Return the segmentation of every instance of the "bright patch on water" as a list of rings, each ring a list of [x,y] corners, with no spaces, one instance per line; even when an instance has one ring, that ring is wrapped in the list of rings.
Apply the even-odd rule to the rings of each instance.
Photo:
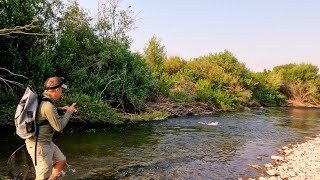
[[[218,124],[217,120],[216,122],[199,122],[197,123],[211,126],[217,126]]]

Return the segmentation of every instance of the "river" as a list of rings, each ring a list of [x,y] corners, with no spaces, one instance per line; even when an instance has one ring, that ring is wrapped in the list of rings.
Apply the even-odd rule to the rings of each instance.
[[[65,169],[66,174],[63,179],[236,179],[240,177],[256,176],[260,173],[249,167],[248,164],[254,164],[263,165],[270,162],[270,155],[277,155],[276,150],[289,144],[299,143],[303,141],[303,137],[318,134],[320,129],[320,109],[314,108],[267,108],[241,112],[219,112],[209,116],[197,116],[176,118],[163,121],[130,124],[112,127],[87,128],[67,126],[63,133],[56,133],[54,141],[68,158],[68,165]],[[6,163],[11,153],[24,142],[8,131],[0,133],[0,179],[8,178]],[[258,155],[263,160],[257,160]]]

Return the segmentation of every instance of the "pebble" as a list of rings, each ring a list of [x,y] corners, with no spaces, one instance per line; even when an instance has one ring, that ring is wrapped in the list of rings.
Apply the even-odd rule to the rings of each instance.
[[[282,149],[284,153],[285,157],[285,162],[284,157],[280,156],[270,156],[273,161],[279,164],[274,166],[270,164],[263,165],[267,169],[266,173],[269,175],[262,177],[257,178],[261,180],[288,179],[293,180],[297,179],[301,179],[320,180],[320,134],[313,138],[309,137],[305,138],[307,141],[301,144],[293,145],[288,147],[284,146]]]
[[[283,161],[285,159],[283,157],[279,156],[271,156],[271,159],[277,161]]]

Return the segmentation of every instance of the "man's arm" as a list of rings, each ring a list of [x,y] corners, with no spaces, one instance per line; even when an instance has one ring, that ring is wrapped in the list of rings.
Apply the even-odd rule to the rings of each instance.
[[[47,106],[45,109],[45,116],[49,122],[50,124],[56,131],[61,132],[66,125],[68,121],[72,114],[72,112],[68,111],[66,111],[62,118],[59,116],[57,108],[49,102],[44,102],[47,104],[43,104]]]

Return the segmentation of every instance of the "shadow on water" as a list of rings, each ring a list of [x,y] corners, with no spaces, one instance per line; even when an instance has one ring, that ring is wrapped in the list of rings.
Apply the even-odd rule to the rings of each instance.
[[[304,130],[308,130],[311,129],[316,126],[319,122],[320,112],[318,108],[282,108],[280,109],[270,109],[269,113],[267,114],[272,118],[276,119],[279,121],[276,125],[287,127],[295,128]],[[275,114],[279,114],[276,117]]]
[[[270,162],[270,156],[276,154],[275,150],[289,143],[296,143],[302,141],[304,136],[316,134],[320,129],[320,110],[307,108],[267,108],[241,112],[218,113],[210,116],[188,117],[169,119],[164,121],[135,124],[129,124],[125,126],[86,128],[69,127],[61,134],[56,134],[54,141],[60,148],[66,156],[69,164],[64,179],[173,179],[234,179],[238,177],[255,176],[260,173],[247,166],[253,164],[263,165]],[[13,139],[5,141],[4,137],[12,135],[5,135],[0,140],[1,150],[1,164],[9,155],[8,150],[14,147]],[[263,160],[256,160],[257,156],[261,156]],[[7,143],[8,147],[2,148]],[[4,171],[2,169],[0,177]]]

